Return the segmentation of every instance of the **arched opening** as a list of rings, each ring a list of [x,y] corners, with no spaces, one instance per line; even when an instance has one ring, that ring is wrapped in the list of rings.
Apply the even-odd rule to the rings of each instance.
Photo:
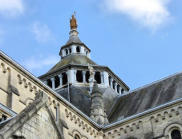
[[[69,53],[71,54],[72,53],[72,49],[70,47],[69,49]]]
[[[120,93],[120,85],[117,85],[117,93]]]
[[[60,78],[57,76],[55,76],[55,88],[59,87],[60,85]]]
[[[88,70],[86,73],[86,82],[89,83],[89,80],[90,74]]]
[[[116,82],[114,80],[113,82],[113,88],[115,91],[115,86]]]
[[[82,71],[78,70],[76,74],[76,78],[78,82],[83,82],[83,76]]]
[[[101,77],[100,72],[96,72],[95,75],[95,79],[99,85],[101,82]]]
[[[76,48],[76,52],[79,53],[80,53],[80,47],[78,45]]]
[[[69,50],[65,49],[66,55],[68,55],[68,51]]]
[[[47,85],[51,88],[52,88],[52,82],[49,78],[47,81]]]
[[[7,116],[3,114],[2,115],[1,119],[0,117],[0,122],[5,121],[7,118]]]
[[[182,139],[181,136],[181,134],[179,130],[176,129],[172,131],[171,134],[171,138],[174,139]]]
[[[62,73],[62,84],[65,85],[68,83],[67,74],[66,73]]]
[[[80,139],[80,136],[76,134],[74,137],[74,139]]]
[[[109,86],[111,86],[111,76],[109,76]]]
[[[15,139],[26,139],[24,138],[26,137],[22,136],[13,135],[12,138]]]
[[[122,88],[121,90],[121,94],[123,94],[124,93],[124,89]]]

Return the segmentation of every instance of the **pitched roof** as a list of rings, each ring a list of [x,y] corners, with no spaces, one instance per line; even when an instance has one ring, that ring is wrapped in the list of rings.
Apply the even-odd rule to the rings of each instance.
[[[73,35],[69,37],[69,39],[66,44],[61,47],[61,49],[62,49],[73,44],[83,45],[85,47],[90,51],[90,49],[81,41],[77,35]]]
[[[119,98],[112,111],[109,118],[110,122],[119,121],[117,120],[123,119],[130,116],[143,112],[147,110],[158,106],[164,104],[182,97],[182,73],[177,73],[179,74],[176,74],[158,81],[151,84],[145,86],[141,88],[131,91],[128,95],[122,96]]]

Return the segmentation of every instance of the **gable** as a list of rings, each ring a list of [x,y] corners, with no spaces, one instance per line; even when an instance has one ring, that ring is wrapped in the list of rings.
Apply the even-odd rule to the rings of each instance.
[[[27,139],[43,139],[47,138],[52,139],[58,139],[60,138],[58,132],[56,128],[53,120],[54,120],[50,115],[45,107],[43,107],[32,117],[20,128],[12,135],[14,135],[23,137]]]
[[[2,139],[15,138],[15,137],[22,138],[34,139],[36,138],[43,139],[49,137],[49,138],[60,139],[64,138],[63,135],[62,131],[60,128],[61,124],[58,125],[55,121],[56,121],[54,117],[53,113],[49,107],[51,106],[49,105],[48,104],[48,97],[45,93],[41,92],[39,93],[37,93],[37,94],[34,101],[30,104],[19,114],[14,117],[10,120],[5,121],[6,123],[0,130],[0,136]]]

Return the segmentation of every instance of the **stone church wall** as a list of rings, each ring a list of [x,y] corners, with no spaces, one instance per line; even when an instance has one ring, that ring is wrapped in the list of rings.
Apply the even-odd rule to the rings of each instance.
[[[179,130],[182,134],[182,103],[178,103],[168,107],[146,114],[135,119],[132,119],[122,123],[121,124],[114,128],[114,126],[106,130],[104,134],[104,138],[107,139],[112,139],[110,138],[119,139],[154,139],[152,138],[161,139],[171,139],[171,135],[170,135],[172,130],[175,129]]]
[[[60,119],[65,122],[68,126],[68,129],[64,128],[63,129],[65,138],[68,139],[72,139],[75,134],[79,134],[81,137],[90,139],[95,138],[100,138],[97,136],[100,136],[97,127],[93,126],[93,125],[90,121],[74,110],[67,104],[61,100],[54,94],[48,89],[41,84],[31,76],[27,73],[20,67],[11,62],[10,60],[5,57],[0,55],[0,78],[4,80],[0,82],[0,91],[1,95],[0,98],[0,102],[4,105],[10,108],[18,114],[19,113],[30,103],[33,102],[36,93],[40,91],[44,92],[48,95],[50,106],[56,118],[54,119]]]
[[[45,109],[46,108],[41,108],[43,109],[39,110],[37,114],[35,115],[17,131],[16,132],[14,135],[14,136],[19,137],[24,137],[26,139],[55,139],[59,139],[57,132],[51,121],[50,117],[48,113]]]

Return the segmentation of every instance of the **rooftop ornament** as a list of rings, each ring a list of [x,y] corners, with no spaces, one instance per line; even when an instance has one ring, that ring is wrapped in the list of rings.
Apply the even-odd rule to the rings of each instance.
[[[89,81],[90,91],[90,95],[92,93],[94,82],[96,82],[94,78],[95,72],[93,67],[89,64],[88,65],[89,72],[90,74]]]
[[[70,26],[71,30],[76,29],[77,29],[77,21],[75,17],[75,13],[76,15],[75,11],[74,14],[73,14],[71,19],[70,20]]]

